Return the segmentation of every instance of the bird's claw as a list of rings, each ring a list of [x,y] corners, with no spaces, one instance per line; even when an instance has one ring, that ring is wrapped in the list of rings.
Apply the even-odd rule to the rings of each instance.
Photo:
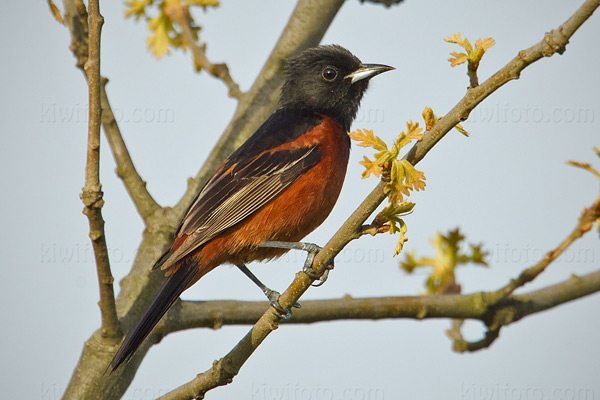
[[[327,281],[329,274],[330,269],[326,269],[322,275],[318,278],[317,279],[315,283],[314,281],[311,285],[311,286],[316,287],[318,287],[322,285]]]
[[[325,266],[325,271],[321,274],[316,273],[312,267],[313,262],[316,254],[321,249],[318,245],[310,244],[316,248],[316,251],[310,252],[309,253],[306,260],[304,265],[303,272],[308,275],[311,279],[319,281],[310,285],[314,287],[318,287],[324,284],[327,280],[329,275],[329,271],[334,268],[333,264]]]
[[[316,287],[318,287],[324,284],[327,280],[329,276],[329,272],[334,268],[333,264],[325,266],[325,271],[320,275],[316,273],[315,272],[312,268],[312,266],[306,267],[302,271],[318,282],[314,283],[312,283],[311,286]]]
[[[277,314],[282,320],[286,320],[290,319],[292,315],[292,311],[284,309],[279,302],[280,293],[274,290],[269,290],[265,292],[265,293],[270,302],[270,305],[276,310]],[[302,306],[297,302],[292,305],[293,308],[299,308]]]

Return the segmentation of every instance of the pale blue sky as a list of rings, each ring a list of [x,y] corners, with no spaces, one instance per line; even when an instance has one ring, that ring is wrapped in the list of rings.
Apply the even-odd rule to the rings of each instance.
[[[3,55],[2,69],[0,175],[5,189],[0,199],[3,221],[0,231],[4,282],[0,297],[4,305],[0,369],[5,398],[54,399],[61,396],[87,338],[99,324],[96,277],[80,199],[86,144],[87,86],[70,52],[68,32],[51,18],[45,2],[6,2],[0,20]],[[492,251],[489,270],[467,267],[458,273],[465,293],[498,288],[562,240],[574,225],[582,207],[590,205],[598,193],[598,182],[589,174],[564,164],[569,159],[599,163],[591,148],[600,145],[599,15],[595,15],[573,36],[565,54],[540,61],[485,101],[464,125],[472,137],[451,133],[418,166],[427,176],[427,189],[411,197],[418,205],[408,219],[408,250],[415,248],[418,254],[431,253],[429,240],[437,230],[447,231],[459,225],[468,238]],[[474,354],[455,354],[444,332],[450,321],[353,321],[282,327],[271,335],[244,367],[232,385],[210,392],[208,399],[372,399],[600,399],[599,295],[594,295],[510,325],[491,348]],[[349,0],[343,7],[322,42],[343,44],[365,62],[391,64],[398,69],[373,80],[353,128],[367,128],[389,141],[428,105],[442,115],[462,97],[468,84],[464,67],[450,68],[446,58],[456,48],[442,39],[457,31],[472,39],[491,36],[498,42],[486,55],[479,70],[482,81],[573,13],[582,1],[410,1],[390,9]],[[236,102],[227,98],[224,85],[205,74],[194,74],[189,56],[177,52],[158,61],[145,50],[146,26],[124,18],[122,2],[103,2],[102,74],[110,78],[108,92],[136,166],[156,198],[162,205],[173,205],[185,191],[187,178],[195,174],[230,118]],[[224,2],[221,8],[197,15],[211,61],[227,61],[233,78],[247,91],[295,6],[292,1],[268,1]],[[150,399],[185,382],[227,352],[249,330],[248,326],[208,330],[194,330],[171,335],[148,353],[125,399]],[[336,269],[323,287],[309,290],[304,299],[418,294],[426,275],[406,276],[391,257],[397,237],[384,236],[356,241],[336,260]],[[106,203],[103,210],[114,275],[118,280],[126,274],[144,228],[115,173],[111,153],[103,140],[102,180]],[[354,146],[343,193],[332,215],[308,240],[323,244],[376,182],[361,180],[358,162],[368,151]],[[224,266],[211,273],[183,296],[192,299],[261,299],[262,294],[236,269]],[[598,233],[590,233],[525,291],[600,268]],[[292,254],[278,262],[253,266],[257,274],[275,288],[284,289],[298,269],[302,255]],[[467,323],[466,337],[477,340],[483,331],[478,323]]]

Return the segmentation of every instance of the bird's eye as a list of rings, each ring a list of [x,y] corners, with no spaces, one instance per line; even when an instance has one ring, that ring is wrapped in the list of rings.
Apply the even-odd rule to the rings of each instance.
[[[325,67],[322,71],[322,77],[327,81],[332,81],[336,79],[338,75],[338,74],[337,70],[331,67]]]

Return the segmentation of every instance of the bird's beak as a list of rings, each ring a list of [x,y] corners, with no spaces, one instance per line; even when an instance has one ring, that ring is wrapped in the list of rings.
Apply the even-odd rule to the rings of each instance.
[[[352,84],[358,81],[365,79],[369,79],[377,75],[390,70],[394,70],[395,68],[390,66],[378,64],[362,64],[357,70],[345,76],[344,79],[350,78]]]

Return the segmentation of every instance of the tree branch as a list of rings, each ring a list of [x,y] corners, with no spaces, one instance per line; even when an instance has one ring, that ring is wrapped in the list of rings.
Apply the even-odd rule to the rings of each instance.
[[[105,86],[109,79],[102,76],[100,91],[102,112],[102,124],[117,165],[117,175],[122,179],[127,190],[142,218],[147,221],[160,207],[146,189],[146,184],[142,179],[135,168],[116,121],[106,93]],[[89,48],[89,40],[88,36],[89,28],[86,8],[81,0],[63,0],[65,11],[65,21],[71,33],[71,43],[70,48],[77,60],[76,66],[83,71],[84,66],[88,60]]]
[[[556,52],[562,54],[569,39],[599,5],[598,0],[587,0],[563,25],[547,34],[542,41],[528,49],[520,52],[518,56],[480,86],[469,88],[466,96],[423,137],[409,152],[405,158],[415,166],[442,137],[459,122],[467,118],[471,110],[488,96],[509,81],[518,78],[521,71],[529,65],[545,56],[550,56]],[[278,327],[279,321],[277,314],[270,308],[260,318],[249,332],[226,356],[213,364],[212,368],[200,374],[194,379],[162,397],[163,400],[200,398],[209,390],[229,383],[254,351],[270,333]],[[362,225],[387,196],[384,192],[385,182],[380,182],[357,209],[316,256],[313,265],[315,273],[324,273],[324,266],[331,263],[336,255],[357,235]],[[281,306],[288,310],[314,282],[305,272],[299,272],[292,283],[279,299]]]
[[[591,229],[594,223],[600,216],[600,198],[598,198],[590,208],[584,208],[576,226],[573,230],[560,244],[557,248],[548,252],[540,262],[533,266],[523,271],[518,278],[512,280],[503,288],[497,291],[498,297],[506,297],[512,293],[518,288],[532,281],[545,270],[547,266],[551,263],[570,246],[573,242],[581,237]]]
[[[600,291],[600,270],[581,277],[574,275],[566,281],[521,295],[511,295],[499,304],[491,300],[495,296],[482,292],[466,295],[442,295],[354,299],[350,297],[333,300],[305,301],[286,324],[301,324],[337,320],[371,320],[395,318],[421,319],[444,318],[477,319],[484,322],[490,327],[484,338],[477,342],[455,341],[455,351],[474,351],[488,346],[497,338],[500,328],[528,316]],[[178,326],[185,330],[191,322],[194,326],[217,328],[222,324],[251,324],[256,318],[260,318],[253,329],[228,355],[214,363],[212,368],[198,376],[192,381],[161,397],[160,400],[172,400],[201,398],[210,388],[229,383],[239,370],[245,360],[260,343],[264,339],[260,331],[255,330],[256,326],[265,322],[265,318],[271,311],[261,314],[265,308],[270,306],[265,302],[238,302],[230,301],[196,302],[185,301],[177,305],[186,323]]]
[[[518,288],[532,281],[544,271],[548,265],[554,261],[558,256],[576,240],[585,234],[592,228],[594,223],[600,216],[600,198],[598,198],[590,208],[584,208],[576,226],[572,232],[567,236],[555,250],[549,251],[541,261],[521,273],[518,278],[512,280],[504,287],[488,295],[492,304],[510,303],[513,299],[508,297]],[[515,316],[519,310],[503,310],[503,312],[496,313],[487,323],[488,329],[484,337],[480,340],[475,342],[471,342],[464,339],[460,331],[459,325],[449,332],[454,343],[453,347],[455,351],[462,352],[474,352],[488,347],[499,337],[499,333],[502,327],[507,325],[513,321]]]
[[[120,337],[122,333],[116,310],[113,286],[114,279],[111,272],[101,209],[104,203],[99,176],[100,148],[100,123],[101,117],[100,94],[100,43],[103,18],[100,14],[98,0],[90,0],[89,29],[89,56],[84,66],[89,88],[89,121],[87,159],[85,173],[85,183],[81,197],[85,206],[83,212],[89,218],[90,232],[96,264],[100,293],[99,307],[101,312],[102,328],[103,337]]]
[[[524,294],[510,294],[498,309],[494,292],[481,292],[465,295],[441,295],[355,298],[348,296],[338,299],[316,300],[303,301],[301,309],[295,309],[292,318],[281,323],[286,324],[308,324],[341,320],[417,319],[415,320],[453,318],[486,321],[493,320],[492,316],[504,307],[512,306],[519,319],[600,291],[600,270],[581,277],[573,276],[566,281]],[[216,329],[228,325],[244,325],[255,324],[269,306],[267,301],[243,301],[225,300],[223,301],[180,301],[174,306],[176,311],[170,315],[169,320],[161,332],[164,335],[191,328],[207,328]]]
[[[477,69],[473,69],[469,66],[467,69],[467,74],[469,78],[470,84],[470,88],[474,88],[478,86],[479,84],[477,73]]]

